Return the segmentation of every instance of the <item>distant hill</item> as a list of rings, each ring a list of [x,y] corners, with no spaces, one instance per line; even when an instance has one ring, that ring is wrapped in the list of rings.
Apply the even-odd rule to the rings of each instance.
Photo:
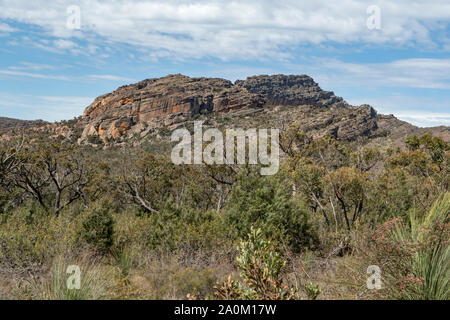
[[[43,125],[47,124],[49,123],[42,120],[36,120],[32,121],[15,119],[4,117],[0,117],[0,134],[1,134],[9,130],[14,129],[26,128],[42,126]]]

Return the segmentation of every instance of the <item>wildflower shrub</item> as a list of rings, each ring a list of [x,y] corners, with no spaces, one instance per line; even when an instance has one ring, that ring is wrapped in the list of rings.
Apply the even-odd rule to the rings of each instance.
[[[220,286],[216,288],[215,296],[225,299],[241,299],[286,300],[294,298],[297,293],[293,288],[289,288],[283,284],[282,271],[286,263],[281,254],[277,252],[271,241],[265,239],[261,230],[251,227],[250,232],[246,241],[242,241],[238,248],[239,254],[236,261],[243,282],[231,280],[231,277]]]

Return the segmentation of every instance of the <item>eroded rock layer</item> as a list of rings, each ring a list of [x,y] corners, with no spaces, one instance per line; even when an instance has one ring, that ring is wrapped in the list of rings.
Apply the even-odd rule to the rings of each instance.
[[[164,126],[168,127],[187,120],[198,114],[215,112],[222,113],[248,108],[261,108],[268,105],[310,105],[319,107],[340,106],[347,106],[343,99],[335,96],[333,92],[323,91],[313,79],[305,75],[295,76],[287,76],[283,75],[250,77],[243,81],[238,81],[234,84],[227,80],[215,78],[192,78],[182,75],[170,75],[163,78],[145,80],[135,84],[121,87],[111,93],[99,97],[85,110],[82,120],[85,124],[81,140],[85,140],[91,136],[100,136],[104,141],[135,133],[143,135],[156,128]]]

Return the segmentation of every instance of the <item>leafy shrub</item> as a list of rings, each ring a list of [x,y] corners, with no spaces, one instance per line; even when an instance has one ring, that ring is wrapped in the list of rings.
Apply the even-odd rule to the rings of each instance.
[[[248,241],[242,241],[238,248],[239,254],[236,260],[243,283],[236,281],[232,281],[230,276],[220,287],[216,287],[215,295],[220,298],[227,299],[246,299],[281,300],[294,298],[297,294],[293,288],[288,289],[287,286],[283,285],[282,270],[286,264],[286,260],[276,251],[271,241],[264,238],[261,230],[252,227],[248,236]]]
[[[102,252],[109,250],[113,243],[113,224],[112,210],[111,205],[105,201],[94,206],[88,210],[82,222],[82,226],[80,234],[80,238],[88,244],[93,246],[97,249]]]
[[[18,271],[23,270],[39,270],[48,267],[54,257],[59,254],[67,255],[77,250],[76,233],[77,233],[76,222],[67,214],[62,215],[58,218],[49,214],[38,205],[36,203],[17,208],[7,215],[3,216],[3,220],[0,224],[0,268]]]
[[[291,190],[290,185],[282,181],[278,181],[274,178],[262,177],[254,173],[247,175],[240,175],[237,186],[234,186],[225,211],[225,227],[233,233],[240,239],[250,232],[251,225],[261,229],[264,236],[273,238],[276,241],[290,245],[294,250],[298,251],[304,246],[308,246],[315,242],[316,237],[309,220],[307,211],[303,209],[300,205],[291,199]]]
[[[312,282],[309,282],[304,285],[304,289],[307,295],[310,300],[316,300],[319,295],[321,294],[322,290],[322,288],[318,285],[313,284]]]
[[[392,299],[423,300],[446,300],[450,299],[450,246],[448,242],[450,227],[449,221],[450,207],[450,193],[446,192],[438,199],[425,217],[417,217],[412,210],[407,221],[398,217],[387,222],[368,232],[365,237],[368,242],[358,250],[364,262],[380,266],[382,273],[382,279],[383,285],[381,293]]]

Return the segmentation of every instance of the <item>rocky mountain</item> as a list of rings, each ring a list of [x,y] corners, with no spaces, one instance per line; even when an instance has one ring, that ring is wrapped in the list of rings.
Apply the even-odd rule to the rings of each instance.
[[[243,81],[238,81],[234,84],[228,80],[213,78],[191,78],[180,74],[157,79],[148,79],[135,84],[121,87],[111,93],[99,97],[85,110],[82,120],[84,127],[81,140],[85,140],[90,136],[97,136],[106,141],[130,134],[137,133],[144,135],[161,127],[170,127],[188,120],[200,114],[216,113],[220,114],[238,110],[260,109],[269,106],[279,105],[283,106],[290,105],[294,106],[307,105],[319,108],[338,107],[348,107],[348,104],[331,92],[323,91],[313,79],[305,75],[295,76],[287,76],[283,75],[250,77]]]
[[[113,92],[100,96],[87,108],[82,116],[73,120],[49,124],[42,122],[30,122],[7,119],[0,123],[0,130],[20,126],[31,127],[30,132],[44,132],[53,137],[63,136],[81,144],[106,145],[121,145],[129,142],[140,143],[148,137],[160,137],[162,131],[188,125],[195,120],[202,120],[209,125],[219,127],[240,127],[285,128],[293,123],[312,136],[330,135],[338,140],[353,141],[363,138],[384,142],[389,141],[389,145],[400,145],[407,135],[429,133],[450,141],[450,127],[419,128],[396,118],[392,115],[380,115],[370,105],[352,106],[332,92],[322,90],[312,78],[306,75],[265,75],[249,77],[245,80],[239,80],[234,83],[221,78],[192,78],[178,74],[161,78],[147,79],[135,84],[123,86]]]

